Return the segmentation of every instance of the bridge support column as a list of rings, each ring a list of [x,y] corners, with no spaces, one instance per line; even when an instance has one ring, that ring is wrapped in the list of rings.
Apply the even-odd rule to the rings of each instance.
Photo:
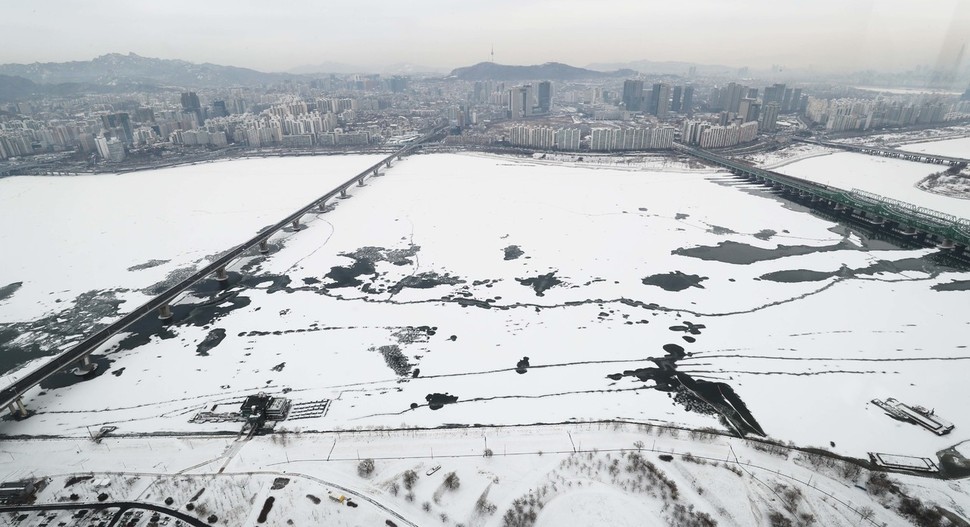
[[[350,197],[347,193],[347,189],[345,188],[343,189],[341,189],[340,196],[341,199],[346,199]]]
[[[292,223],[292,226],[295,231],[299,231],[302,227],[299,219],[295,219]]]
[[[27,416],[27,412],[22,400],[19,396],[15,401],[8,405],[8,408],[12,414],[16,415],[22,418]]]
[[[364,179],[364,177],[362,177],[357,180],[357,184],[360,188],[361,187],[365,186]],[[377,177],[378,173],[375,169],[374,176],[375,177]]]
[[[260,241],[259,247],[259,251],[261,254],[265,254],[269,253],[268,240],[263,239],[265,240]]]
[[[170,320],[173,316],[170,305],[166,303],[159,308],[158,315],[158,320]]]
[[[228,275],[225,266],[222,266],[217,269],[215,274],[216,280],[220,282],[224,282],[228,280]]]
[[[917,234],[917,230],[915,228],[911,227],[903,227],[900,232],[904,235],[908,236],[912,236]]]
[[[944,239],[935,246],[938,247],[936,248],[949,250],[950,249],[954,249],[955,245],[953,241],[948,239]]]
[[[403,159],[403,156],[402,155],[398,155],[397,158],[398,162],[399,161]]]
[[[97,364],[90,362],[90,355],[85,355],[79,362],[78,366],[73,369],[72,372],[75,375],[81,377],[85,376],[91,373],[97,369]]]
[[[386,168],[390,168],[391,166],[391,160],[387,160],[385,163]]]
[[[318,209],[320,213],[324,213],[328,212],[327,204],[326,200],[322,201],[318,204]]]

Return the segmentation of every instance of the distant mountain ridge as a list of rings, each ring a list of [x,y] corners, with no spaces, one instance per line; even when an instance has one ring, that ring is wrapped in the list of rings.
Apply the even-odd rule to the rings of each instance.
[[[21,77],[40,84],[87,83],[102,85],[133,84],[177,85],[191,87],[202,87],[244,85],[256,85],[296,78],[293,74],[260,72],[252,69],[206,63],[198,64],[185,61],[143,57],[133,53],[126,54],[112,53],[97,57],[89,61],[78,61],[55,63],[7,64],[0,65],[0,74]]]
[[[619,70],[610,72],[596,71],[555,62],[551,62],[539,65],[521,66],[505,65],[488,62],[483,62],[471,66],[454,69],[449,76],[460,80],[491,80],[518,81],[542,79],[559,80],[567,80],[588,79],[623,76],[628,76],[636,73],[631,70]]]
[[[587,68],[598,71],[607,71],[621,69],[630,69],[647,74],[674,75],[687,75],[691,68],[695,68],[698,74],[719,75],[736,73],[738,68],[729,66],[709,64],[703,64],[679,61],[661,61],[639,60],[630,62],[616,63],[595,63],[587,65]]]

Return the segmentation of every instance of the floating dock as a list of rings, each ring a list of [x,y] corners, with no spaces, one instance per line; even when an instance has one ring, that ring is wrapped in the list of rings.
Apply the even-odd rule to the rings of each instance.
[[[954,425],[936,415],[934,411],[928,410],[919,406],[909,406],[893,398],[889,398],[884,401],[877,399],[873,399],[872,403],[882,409],[890,416],[899,420],[920,425],[938,435],[946,435],[954,429]]]

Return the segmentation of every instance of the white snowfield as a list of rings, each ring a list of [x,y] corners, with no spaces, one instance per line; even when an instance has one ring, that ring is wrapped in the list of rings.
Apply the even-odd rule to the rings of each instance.
[[[764,189],[711,171],[675,173],[581,168],[507,157],[435,154],[410,156],[327,213],[306,217],[306,229],[273,239],[274,252],[238,263],[233,270],[255,276],[256,287],[234,286],[213,304],[224,311],[209,321],[212,306],[193,309],[200,319],[190,323],[182,316],[140,344],[119,345],[128,335],[117,336],[98,352],[111,362],[101,376],[59,388],[37,387],[24,400],[36,414],[22,421],[0,421],[0,434],[70,436],[69,441],[10,443],[35,452],[50,451],[50,463],[74,454],[74,442],[91,449],[87,427],[118,426],[116,434],[236,432],[241,423],[190,423],[197,412],[235,410],[245,396],[261,391],[290,398],[296,404],[330,400],[326,416],[280,422],[276,430],[301,433],[285,449],[266,437],[228,447],[222,464],[179,463],[190,473],[288,471],[352,485],[364,495],[380,494],[419,523],[497,525],[513,500],[544,484],[584,481],[581,494],[551,498],[539,525],[559,525],[582,505],[598,500],[623,509],[632,491],[603,471],[560,466],[564,456],[511,458],[493,473],[502,483],[496,516],[468,522],[463,516],[490,484],[488,464],[466,440],[458,451],[477,455],[440,471],[459,470],[463,489],[452,495],[429,483],[413,503],[390,493],[391,482],[416,462],[379,463],[371,484],[359,481],[355,461],[326,463],[327,456],[343,459],[404,456],[412,450],[451,449],[449,431],[436,438],[350,431],[452,425],[500,425],[619,419],[729,430],[713,415],[688,410],[649,380],[606,376],[655,366],[665,344],[678,344],[690,355],[677,363],[678,371],[732,388],[770,438],[862,458],[870,452],[926,457],[969,438],[970,414],[962,392],[968,372],[966,291],[937,291],[932,286],[970,280],[970,273],[936,267],[923,258],[934,251],[886,249],[771,196]],[[681,487],[694,488],[710,477],[715,488],[689,495],[727,525],[765,524],[741,496],[759,493],[755,501],[768,503],[772,493],[755,482],[737,491],[724,468],[678,469],[663,465]],[[844,178],[854,187],[913,202],[893,176],[854,182],[868,163],[837,154],[785,166],[801,177]],[[170,254],[153,250],[154,239],[131,235],[131,255],[115,268],[84,263],[92,288],[139,287],[117,269]],[[928,407],[957,426],[944,437],[890,418],[869,401],[888,397]],[[271,213],[248,228],[268,224],[294,207],[327,190],[316,180],[310,188],[260,189],[257,195]],[[246,160],[224,175],[198,174],[230,204],[253,192],[226,183],[245,174],[273,188],[287,170],[270,180],[258,178],[266,167]],[[125,457],[90,456],[80,471],[173,473],[172,453],[184,449],[171,445],[147,457],[164,468],[115,467]],[[24,287],[0,304],[0,314],[24,303],[27,316],[52,309],[45,298],[25,287],[44,278],[22,261]],[[818,496],[811,509],[824,525],[855,524],[859,515],[822,502]],[[914,482],[941,504],[966,491],[962,483]],[[585,443],[600,449],[630,447],[638,433],[620,437],[595,429]],[[24,474],[47,462],[15,455],[0,461],[0,473]],[[633,524],[659,502],[617,513],[618,525]],[[298,158],[288,170],[310,179],[320,158]],[[566,434],[559,430],[557,447],[541,436],[531,452],[565,450]],[[432,411],[426,396],[449,393],[458,400]],[[897,173],[899,181],[915,177],[916,168],[886,159]],[[201,459],[219,459],[225,442],[214,441]],[[694,442],[670,443],[667,436],[658,442],[683,454]],[[172,267],[218,251],[207,245]],[[576,520],[597,525],[601,518],[591,511]],[[253,487],[256,515],[266,489]],[[210,300],[201,294],[184,298],[185,306]],[[729,448],[722,442],[709,453],[721,459]],[[366,167],[370,159],[350,158],[347,166]],[[869,499],[860,491],[848,499],[857,505]],[[845,486],[831,489],[842,497],[857,491]],[[303,491],[288,498],[310,507]],[[188,221],[193,215],[171,214],[172,222]],[[429,513],[420,506],[423,499],[435,502]],[[337,438],[313,431],[344,431]],[[205,339],[218,344],[198,352]],[[540,279],[536,289],[519,281]],[[525,356],[529,367],[514,371]]]
[[[915,143],[903,145],[899,149],[913,152],[924,153],[954,157],[960,157],[966,159],[970,159],[970,137],[957,138],[945,140]]]

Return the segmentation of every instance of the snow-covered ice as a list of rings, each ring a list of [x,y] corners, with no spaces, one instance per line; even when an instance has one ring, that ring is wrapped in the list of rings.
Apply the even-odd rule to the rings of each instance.
[[[255,506],[232,518],[250,523],[282,470],[296,479],[286,501],[293,514],[341,525],[387,517],[387,509],[362,505],[361,516],[301,497],[327,488],[376,497],[408,519],[496,526],[514,501],[543,486],[557,485],[542,521],[555,524],[588,498],[620,507],[641,496],[607,471],[605,453],[563,465],[575,449],[628,449],[638,439],[674,452],[742,460],[790,475],[756,472],[772,481],[808,480],[816,470],[728,439],[707,443],[584,422],[616,420],[732,431],[696,395],[659,391],[651,372],[683,348],[676,370],[723,393],[732,390],[769,437],[861,458],[869,452],[925,457],[967,439],[970,417],[962,392],[967,371],[967,292],[933,287],[970,279],[970,274],[931,263],[931,250],[899,250],[794,207],[764,189],[711,170],[679,172],[598,169],[501,156],[436,154],[411,156],[326,213],[309,215],[304,230],[273,237],[274,252],[238,262],[227,290],[205,282],[182,298],[171,326],[149,319],[134,333],[118,335],[101,349],[99,376],[80,382],[66,374],[27,393],[28,419],[0,421],[0,434],[61,438],[8,442],[9,460],[0,455],[0,471],[13,478],[32,473],[112,472],[186,475],[183,484],[164,475],[152,484],[184,502],[194,489],[193,474]],[[660,465],[698,508],[739,525],[757,524],[772,495],[760,481],[695,464]],[[233,442],[241,422],[190,423],[199,411],[230,411],[258,390],[290,398],[295,405],[330,402],[326,414],[281,422],[272,436]],[[886,416],[870,400],[889,397],[931,408],[957,426],[944,438]],[[406,469],[428,470],[433,461],[462,477],[462,488],[450,494],[426,477],[412,502],[390,490]],[[340,175],[295,197],[260,191],[267,217],[246,224],[252,232],[348,178],[349,164]],[[87,262],[81,275],[89,284],[62,294],[65,298],[90,288],[145,288],[161,277],[111,279],[119,270]],[[858,515],[815,494],[806,504],[823,525],[853,524]],[[151,237],[132,236],[123,268],[169,255],[154,252]],[[575,422],[556,427],[384,432],[391,428],[525,424]],[[211,238],[171,266],[186,265],[226,247]],[[964,491],[927,481],[920,490],[943,503]],[[499,510],[491,519],[469,515],[483,491]],[[356,458],[377,458],[377,472],[365,482],[355,474]],[[24,259],[18,262],[25,283],[43,284],[44,275]],[[118,426],[102,446],[86,440],[91,428]],[[814,484],[840,495],[855,492],[834,479]],[[45,314],[44,299],[32,294],[17,301]],[[218,178],[255,177],[246,164]],[[324,159],[308,158],[302,168],[310,179]],[[839,154],[789,164],[806,174],[801,165],[855,154]],[[150,482],[135,479],[131,492],[144,493]],[[497,456],[491,461],[480,457],[485,441]],[[229,434],[210,439],[182,439],[200,433]],[[874,192],[905,199],[885,184]],[[189,214],[172,214],[174,223],[199,219]],[[10,311],[22,288],[0,305]],[[236,474],[260,475],[237,485]],[[642,513],[662,504],[641,501]],[[287,516],[275,516],[269,524],[283,525]],[[211,492],[209,507],[224,507]],[[741,488],[723,477],[746,480]],[[373,162],[357,157],[353,168]],[[165,434],[157,441],[138,434]]]
[[[725,174],[594,171],[502,157],[422,154],[408,159],[327,214],[320,215],[267,259],[252,259],[253,287],[233,287],[221,300],[213,319],[182,320],[149,338],[119,335],[105,347],[112,374],[62,388],[34,390],[29,399],[40,415],[11,426],[24,433],[84,433],[77,412],[89,412],[97,425],[111,424],[129,431],[226,429],[226,425],[187,423],[188,417],[217,403],[233,402],[254,391],[288,392],[295,401],[332,400],[327,416],[286,425],[309,429],[439,425],[449,423],[520,423],[617,418],[673,422],[691,426],[719,426],[713,416],[689,411],[634,377],[606,377],[652,366],[666,344],[678,344],[690,354],[679,362],[681,371],[734,388],[768,435],[861,457],[872,450],[904,454],[932,453],[953,442],[887,418],[868,401],[889,396],[934,407],[960,429],[968,411],[954,396],[966,371],[963,339],[965,291],[933,291],[932,286],[970,276],[916,260],[929,252],[859,247],[859,239]],[[455,395],[457,403],[430,410],[428,397],[435,393]],[[123,405],[104,400],[104,393],[125,393]],[[529,357],[525,374],[514,372],[522,357]],[[707,326],[692,335],[686,322]],[[204,295],[183,302],[196,305]]]

